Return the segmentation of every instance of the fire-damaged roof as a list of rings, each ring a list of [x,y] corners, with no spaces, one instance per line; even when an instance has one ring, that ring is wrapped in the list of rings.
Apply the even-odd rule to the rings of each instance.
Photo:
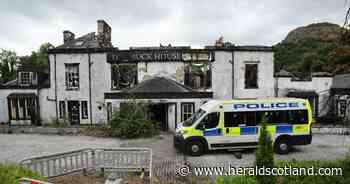
[[[95,32],[91,32],[73,40],[67,42],[61,45],[56,47],[56,49],[62,49],[73,48],[71,49],[78,48],[95,48],[99,47],[99,44],[97,40],[97,35],[96,37]]]
[[[169,78],[161,77],[154,77],[144,81],[132,88],[125,90],[121,92],[113,93],[105,93],[105,99],[123,99],[127,98],[132,99],[132,98],[139,99],[169,99],[192,98],[212,98],[212,92],[200,92],[196,91]]]
[[[126,91],[126,92],[133,93],[149,93],[160,92],[164,93],[169,92],[192,92],[192,89],[177,82],[171,79],[166,78],[162,77],[155,77],[150,79],[149,79],[142,82],[136,86]]]

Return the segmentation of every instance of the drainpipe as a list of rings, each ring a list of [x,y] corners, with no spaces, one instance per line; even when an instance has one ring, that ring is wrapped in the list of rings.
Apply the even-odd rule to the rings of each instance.
[[[235,87],[234,84],[235,86],[234,82],[235,78],[234,77],[234,68],[235,70],[234,65],[234,48],[232,51],[232,63],[231,61],[232,65],[232,98],[236,97],[235,96],[235,90],[234,92]]]
[[[41,115],[40,110],[40,89],[38,81],[37,84],[37,108],[38,112],[37,113],[37,117],[39,118],[38,120],[40,123],[41,125],[41,117],[40,113]],[[37,80],[39,80],[39,71],[37,74]]]
[[[56,54],[54,54],[54,74],[55,90],[55,104],[56,118],[56,122],[58,122],[58,109],[57,105],[58,107],[57,96],[57,73],[56,58]]]
[[[92,67],[91,59],[91,55],[92,54],[88,53],[88,65],[89,69],[88,67],[89,75],[89,105],[90,109],[89,107],[90,117],[90,123],[92,126],[92,99],[91,92],[92,94],[91,83],[91,65]]]

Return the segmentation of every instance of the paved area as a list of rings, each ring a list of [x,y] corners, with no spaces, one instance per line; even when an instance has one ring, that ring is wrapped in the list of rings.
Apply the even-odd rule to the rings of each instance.
[[[74,150],[84,148],[105,148],[128,147],[148,147],[153,149],[154,155],[154,160],[166,160],[173,159],[177,157],[183,157],[183,154],[173,148],[172,135],[166,133],[153,138],[132,140],[122,140],[114,138],[99,138],[83,136],[67,136],[45,135],[23,134],[0,134],[0,162],[18,162],[26,158]],[[292,153],[285,155],[275,155],[275,159],[280,160],[290,160],[294,159],[299,160],[330,160],[344,157],[349,152],[350,146],[350,136],[332,135],[324,135],[318,134],[313,136],[313,141],[311,145],[303,146],[299,146],[294,149]],[[240,166],[245,166],[253,164],[255,157],[255,150],[245,150],[242,155],[242,159],[237,159],[232,152],[222,151],[211,152],[199,157],[187,157],[189,161],[202,164],[216,166],[231,163],[231,165]]]
[[[118,139],[110,138],[99,138],[84,136],[69,136],[49,135],[27,134],[0,134],[0,162],[19,162],[24,159],[32,157],[69,151],[86,148],[112,148],[119,147],[122,141]]]

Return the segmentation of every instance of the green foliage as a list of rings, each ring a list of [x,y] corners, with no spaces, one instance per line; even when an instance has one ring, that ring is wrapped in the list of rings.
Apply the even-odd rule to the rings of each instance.
[[[329,58],[329,54],[338,46],[338,42],[328,42],[317,40],[307,39],[309,40],[305,40],[295,43],[280,43],[275,46],[275,68],[277,72],[282,68],[297,75],[301,77],[305,77],[309,75],[311,71],[314,72],[320,72],[324,71],[333,72],[326,69],[328,65]]]
[[[70,122],[68,118],[66,117],[65,117],[61,119],[52,118],[50,123],[46,124],[43,124],[43,126],[46,126],[54,128],[63,128],[68,127],[70,126]]]
[[[20,58],[21,65],[28,66],[34,71],[41,72],[46,72],[44,71],[48,70],[48,54],[47,52],[50,47],[52,47],[53,46],[49,43],[45,43],[40,46],[40,47],[37,52],[33,51],[30,56],[24,56]]]
[[[256,184],[257,182],[255,178],[254,177],[246,176],[228,176],[226,177],[218,177],[216,181],[216,184]]]
[[[8,165],[0,164],[0,183],[7,184],[17,184],[19,179],[22,177],[24,177],[46,181],[46,178],[43,177],[38,174],[24,168],[20,166],[16,165]]]
[[[260,134],[258,144],[258,148],[256,154],[255,166],[258,168],[273,168],[274,166],[273,150],[271,137],[270,136],[267,130],[266,125],[266,120],[264,120],[261,126],[260,130]],[[273,176],[256,176],[256,178],[259,184],[270,184],[275,183],[275,177]]]
[[[151,113],[148,108],[148,104],[139,102],[140,103],[133,102],[129,103],[122,104],[119,110],[113,114],[113,116],[109,123],[111,136],[116,137],[126,138],[130,138],[145,137],[154,135],[158,133],[158,127],[155,122],[152,122],[151,117]]]
[[[277,183],[282,184],[304,184],[308,183],[317,184],[329,184],[333,183],[342,184],[346,184],[350,183],[350,156],[344,157],[346,158],[330,161],[321,160],[309,161],[281,161],[276,163],[276,167],[288,167],[290,166],[294,168],[298,167],[299,168],[309,168],[314,167],[315,172],[319,168],[342,168],[342,176],[323,176],[319,175],[311,176],[306,175],[294,176],[291,175],[287,176],[278,176],[276,179]],[[257,178],[250,176],[228,176],[226,177],[218,177],[216,183],[219,184],[232,184],[230,183],[239,184],[254,184],[258,183]]]
[[[102,137],[109,137],[110,135],[110,127],[106,125],[101,125],[99,126],[87,126],[82,128],[81,131],[82,134],[87,136]]]
[[[19,58],[15,52],[13,51],[12,51],[1,49],[0,52],[0,83],[2,82],[4,83],[14,79],[16,75],[16,65],[18,62]]]

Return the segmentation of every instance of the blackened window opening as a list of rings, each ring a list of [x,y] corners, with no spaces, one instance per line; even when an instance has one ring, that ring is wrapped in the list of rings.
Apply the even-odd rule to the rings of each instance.
[[[113,64],[111,68],[112,85],[112,89],[119,90],[123,89],[128,88],[134,87],[137,83],[137,65],[135,64]]]
[[[247,89],[258,88],[258,65],[256,64],[246,64],[245,67],[245,88]]]

